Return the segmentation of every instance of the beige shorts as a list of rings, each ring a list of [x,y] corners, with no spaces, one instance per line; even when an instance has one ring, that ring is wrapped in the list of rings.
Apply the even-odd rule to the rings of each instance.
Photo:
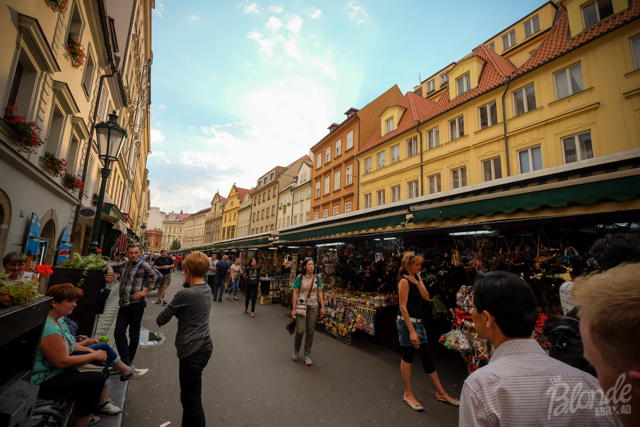
[[[166,273],[168,274],[163,275],[162,282],[161,280],[160,286],[169,286],[171,282],[171,273],[169,272]]]

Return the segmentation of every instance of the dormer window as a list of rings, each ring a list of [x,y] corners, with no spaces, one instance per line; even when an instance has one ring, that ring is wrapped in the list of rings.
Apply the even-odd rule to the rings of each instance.
[[[584,23],[584,27],[587,28],[595,24],[601,20],[607,18],[613,14],[613,6],[611,0],[597,0],[582,8]]]
[[[502,37],[503,45],[503,50],[507,50],[508,49],[516,44],[516,36],[515,29],[513,29]]]
[[[388,119],[387,119],[385,123],[386,135],[394,130],[394,118],[392,117]]]
[[[428,82],[427,83],[427,93],[433,92],[435,89],[435,80],[433,79]]]
[[[539,21],[538,15],[535,16],[524,23],[525,37],[526,38],[527,38],[540,30]]]
[[[443,72],[440,76],[440,84],[441,86],[447,83],[448,83],[449,79],[447,75],[444,73]]]
[[[492,42],[486,46],[488,47],[488,48],[495,52],[495,44],[496,43]]]
[[[470,85],[471,87],[470,73],[468,73],[463,76],[457,80],[457,85],[458,93],[457,91],[458,96],[471,89]]]

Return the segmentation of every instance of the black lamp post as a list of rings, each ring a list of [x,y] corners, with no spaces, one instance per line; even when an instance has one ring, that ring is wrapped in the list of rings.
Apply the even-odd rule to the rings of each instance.
[[[112,161],[116,161],[122,150],[123,144],[127,134],[126,130],[119,126],[117,122],[118,117],[115,110],[109,116],[109,121],[97,124],[95,127],[99,154],[99,158],[103,160],[104,166],[101,171],[102,178],[100,187],[98,200],[92,233],[92,238],[89,247],[89,253],[95,253],[99,246],[101,216],[105,191],[106,182],[111,173],[110,164]]]
[[[140,226],[141,230],[141,235],[142,233],[141,239],[143,247],[143,249],[146,249],[148,246],[148,242],[147,237],[145,233],[146,229],[146,225],[144,224]]]

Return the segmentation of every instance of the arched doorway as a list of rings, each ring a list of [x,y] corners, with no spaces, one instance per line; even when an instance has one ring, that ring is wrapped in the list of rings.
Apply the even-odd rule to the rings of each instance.
[[[9,227],[11,220],[11,206],[8,198],[5,192],[0,189],[0,257],[3,257],[5,253],[6,242],[8,237]]]
[[[41,239],[48,239],[48,244],[46,253],[44,261],[45,264],[53,266],[54,264],[54,257],[56,253],[56,245],[57,241],[56,236],[56,228],[55,223],[53,219],[49,219],[45,224],[41,232]]]

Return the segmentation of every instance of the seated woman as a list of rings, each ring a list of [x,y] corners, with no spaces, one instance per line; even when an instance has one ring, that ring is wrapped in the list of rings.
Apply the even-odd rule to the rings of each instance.
[[[39,397],[47,399],[62,397],[68,400],[75,400],[76,426],[81,427],[96,423],[99,419],[91,414],[96,410],[101,409],[99,403],[103,397],[102,409],[106,407],[113,414],[112,404],[106,397],[105,374],[101,372],[83,372],[69,370],[81,367],[95,361],[102,363],[108,362],[109,354],[103,349],[97,350],[86,347],[76,343],[63,317],[72,313],[76,305],[76,300],[83,295],[82,291],[71,284],[67,283],[53,286],[45,294],[53,298],[52,306],[49,311],[32,376],[31,382],[40,385]],[[120,361],[115,368],[132,378],[135,373]],[[84,352],[84,354],[71,354],[75,352]]]
[[[33,273],[24,271],[28,258],[26,254],[22,252],[12,252],[4,256],[3,261],[3,268],[0,270],[0,274],[4,273],[9,274],[8,281],[31,280],[38,281],[37,275]]]

